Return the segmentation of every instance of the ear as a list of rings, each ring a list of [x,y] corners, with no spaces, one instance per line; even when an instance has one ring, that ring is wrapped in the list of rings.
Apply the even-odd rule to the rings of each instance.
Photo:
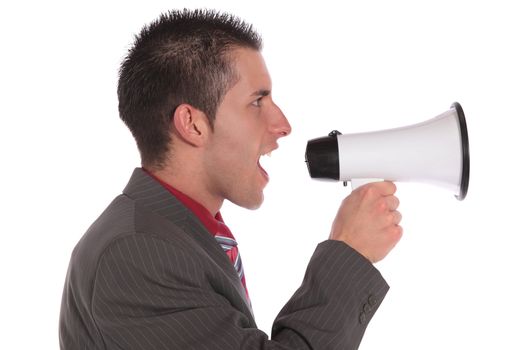
[[[210,131],[209,122],[204,112],[188,104],[181,104],[175,109],[173,117],[173,126],[181,138],[188,143],[197,147],[203,145]]]

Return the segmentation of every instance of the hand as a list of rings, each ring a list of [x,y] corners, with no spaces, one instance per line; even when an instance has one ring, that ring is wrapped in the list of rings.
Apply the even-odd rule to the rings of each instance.
[[[395,184],[388,181],[369,184],[359,187],[343,200],[332,226],[330,239],[339,240],[345,242],[373,263],[382,260],[394,247],[402,236],[402,229],[399,225],[402,217],[398,211],[399,201],[394,195],[396,188]]]

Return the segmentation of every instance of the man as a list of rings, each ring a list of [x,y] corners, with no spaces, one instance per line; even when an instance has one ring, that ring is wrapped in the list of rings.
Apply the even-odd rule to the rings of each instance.
[[[66,280],[60,318],[60,345],[65,349],[357,349],[368,323],[387,292],[388,286],[372,263],[382,259],[400,239],[401,232],[395,186],[389,182],[372,184],[355,191],[344,200],[334,221],[329,239],[318,246],[308,266],[304,282],[278,315],[273,327],[271,339],[256,327],[236,243],[220,215],[220,208],[225,199],[245,208],[256,209],[263,203],[263,190],[270,178],[259,162],[260,157],[276,149],[278,139],[292,132],[287,119],[272,99],[270,77],[261,54],[261,39],[250,26],[232,16],[211,11],[184,11],[168,12],[142,30],[121,67],[118,90],[120,115],[135,137],[142,158],[142,168],[136,169],[122,195],[118,196],[85,233],[73,252]]]

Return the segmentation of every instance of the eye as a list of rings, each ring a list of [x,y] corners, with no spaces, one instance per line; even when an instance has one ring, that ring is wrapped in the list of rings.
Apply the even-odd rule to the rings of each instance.
[[[251,103],[252,106],[257,107],[261,107],[262,100],[263,96],[261,96]]]

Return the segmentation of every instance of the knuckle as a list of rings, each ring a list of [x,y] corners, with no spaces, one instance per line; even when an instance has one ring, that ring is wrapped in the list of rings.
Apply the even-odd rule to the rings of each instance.
[[[399,224],[400,220],[401,222],[402,217],[401,213],[397,211],[393,211],[391,214],[392,219],[391,222],[391,223],[395,224]]]
[[[379,213],[383,213],[387,211],[389,209],[386,200],[382,199],[383,200],[379,200],[376,205],[376,208]]]
[[[364,186],[361,190],[360,192],[363,199],[369,199],[375,197],[377,194],[377,190],[373,187],[375,186]]]
[[[392,231],[392,235],[394,238],[396,242],[400,240],[403,234],[403,230],[401,226],[397,225],[393,227]]]
[[[393,213],[389,213],[384,216],[384,221],[385,225],[390,226],[392,226],[395,220],[395,217]]]
[[[400,200],[395,196],[391,197],[393,198],[393,209],[397,209],[398,208],[400,204]]]
[[[384,218],[384,224],[388,226],[393,226],[397,225],[401,222],[402,218],[402,216],[400,212],[396,211],[389,211],[383,216]]]

